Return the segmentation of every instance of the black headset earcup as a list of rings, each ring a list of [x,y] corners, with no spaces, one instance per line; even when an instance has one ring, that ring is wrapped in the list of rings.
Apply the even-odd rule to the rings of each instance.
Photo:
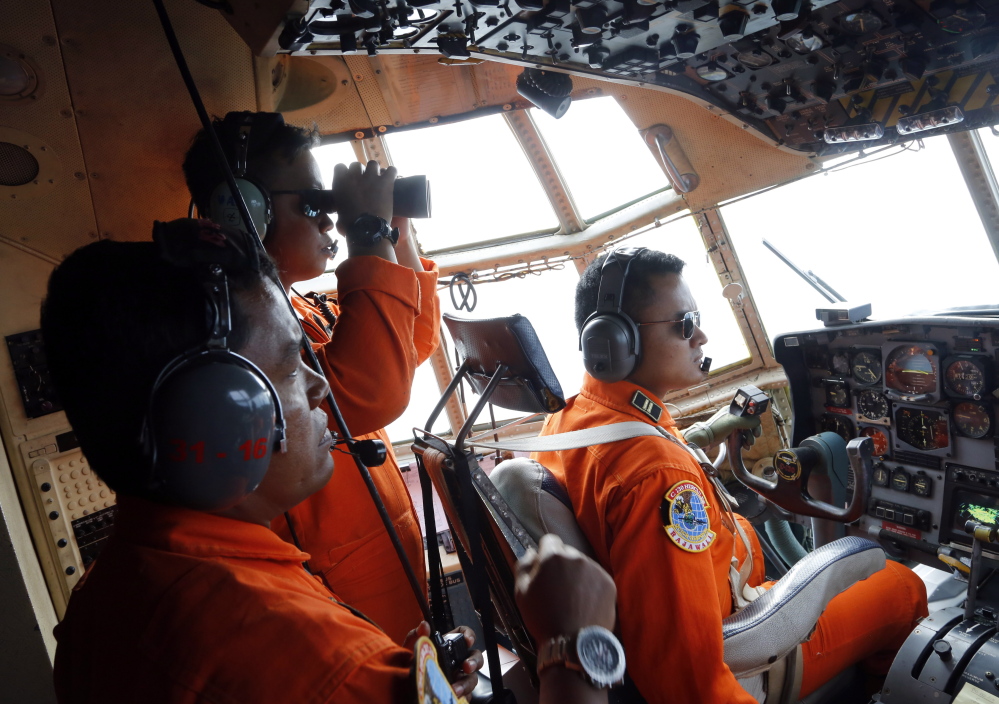
[[[261,241],[266,237],[267,228],[272,219],[272,207],[269,195],[264,187],[246,178],[237,178],[236,182]],[[217,224],[249,232],[249,228],[245,226],[238,207],[232,195],[227,183],[223,181],[211,193],[208,217]]]
[[[272,454],[279,409],[272,392],[258,374],[239,364],[213,356],[186,360],[162,377],[154,389],[144,431],[144,440],[152,467],[152,475],[148,489],[150,498],[198,510],[221,510],[233,506],[256,489],[266,473]]]
[[[632,320],[624,315],[609,313],[598,313],[593,315],[585,322],[580,337],[580,342],[585,370],[596,379],[604,382],[611,383],[623,380],[631,374],[638,362],[640,354],[640,345],[637,328]]]

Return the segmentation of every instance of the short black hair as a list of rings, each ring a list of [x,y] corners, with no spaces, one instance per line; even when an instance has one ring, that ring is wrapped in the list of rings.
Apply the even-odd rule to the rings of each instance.
[[[653,294],[650,277],[671,274],[680,275],[686,263],[674,255],[646,248],[639,251],[631,261],[622,301],[622,311],[634,319],[641,311],[645,303]],[[577,331],[581,332],[586,319],[596,311],[602,268],[607,256],[606,252],[587,267],[577,283],[575,299],[575,319]]]
[[[306,129],[282,122],[264,135],[263,140],[254,142],[252,131],[250,149],[248,154],[247,175],[269,188],[274,168],[283,162],[289,165],[303,151],[319,145],[319,137],[317,128]],[[208,215],[211,193],[226,177],[219,166],[208,134],[203,128],[195,136],[183,162],[183,169],[187,186],[198,209],[203,216]],[[231,168],[235,167],[237,132],[229,128],[224,119],[214,118],[212,126],[218,136]],[[268,113],[256,113],[263,116]]]
[[[143,495],[148,474],[139,439],[153,384],[161,369],[176,356],[207,341],[209,306],[196,272],[173,266],[160,259],[155,243],[102,241],[79,248],[51,273],[41,313],[41,326],[49,368],[58,394],[83,451],[96,473],[115,491],[127,495]],[[259,273],[249,270],[228,276],[233,331],[228,340],[236,352],[246,344],[250,333],[247,313],[238,294],[260,291],[265,277],[275,279],[273,263],[263,256]]]

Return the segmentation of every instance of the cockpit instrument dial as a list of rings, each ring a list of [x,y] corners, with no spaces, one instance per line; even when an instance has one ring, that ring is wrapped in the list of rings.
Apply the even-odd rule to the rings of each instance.
[[[856,35],[862,35],[877,31],[882,27],[883,22],[875,13],[868,10],[848,13],[842,17],[840,21],[843,28],[846,32]]]
[[[872,389],[867,389],[860,392],[857,399],[857,407],[859,414],[870,420],[877,421],[887,419],[889,412],[889,405],[887,400],[880,391]]]
[[[835,432],[847,442],[855,437],[853,422],[839,414],[827,413],[822,416],[820,425],[822,432]]]
[[[935,349],[918,345],[904,345],[893,350],[886,359],[885,382],[887,387],[910,395],[935,393],[937,389],[938,374]]]
[[[850,408],[850,396],[848,387],[845,380],[839,379],[824,379],[826,405],[841,408]]]
[[[944,31],[955,34],[963,34],[979,28],[985,24],[987,20],[987,16],[985,12],[972,3],[967,3],[965,6],[956,8],[953,13],[946,17],[937,20],[939,25]]]
[[[872,475],[872,478],[874,485],[883,487],[888,485],[890,481],[890,474],[886,467],[882,463],[877,463],[874,467]]]
[[[902,468],[897,468],[892,472],[891,479],[891,487],[895,490],[901,492],[909,492],[911,478],[908,472]]]
[[[853,377],[859,384],[870,385],[878,383],[881,379],[882,375],[882,367],[880,350],[861,350],[854,356],[851,369]]]
[[[928,497],[931,495],[932,489],[932,479],[923,473],[919,473],[912,479],[912,485],[913,493],[919,496]]]
[[[884,457],[888,452],[889,446],[888,439],[884,431],[878,428],[870,427],[865,427],[860,430],[860,436],[871,438],[874,446],[873,455],[877,457]]]
[[[949,439],[946,416],[938,410],[904,407],[896,409],[895,416],[895,424],[897,437],[902,441],[919,450],[928,451],[944,448],[949,445]]]
[[[950,396],[980,400],[988,390],[990,371],[989,366],[984,358],[969,356],[962,356],[948,359],[945,364],[944,383],[947,392]]]
[[[952,414],[955,427],[963,435],[970,438],[979,439],[992,435],[992,421],[991,414],[987,406],[981,403],[969,401],[959,403],[954,406]]]

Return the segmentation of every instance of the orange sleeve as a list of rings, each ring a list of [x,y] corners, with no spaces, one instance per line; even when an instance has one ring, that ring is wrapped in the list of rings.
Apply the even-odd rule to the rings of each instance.
[[[420,310],[420,286],[413,270],[377,257],[359,256],[349,258],[337,268],[339,315],[330,340],[315,350],[336,401],[351,433],[356,436],[372,432],[386,426],[400,416],[408,405],[418,357],[413,343],[416,319]]]
[[[713,496],[694,473],[670,467],[653,470],[632,486],[621,490],[608,507],[608,524],[615,528],[609,558],[617,589],[622,640],[627,656],[629,673],[649,704],[672,704],[676,702],[697,702],[701,704],[756,704],[756,700],[741,687],[723,661],[722,620],[719,604],[725,601],[717,592],[717,577],[709,551],[687,552],[672,541],[665,532],[659,506],[666,494],[678,481],[690,481],[700,486],[707,496]],[[712,531],[726,530],[713,519],[709,526]]]
[[[418,365],[427,360],[439,346],[440,340],[440,327],[441,319],[440,302],[437,293],[438,267],[432,260],[421,258],[425,271],[416,275],[419,284],[420,296],[420,312],[415,321],[414,338]]]

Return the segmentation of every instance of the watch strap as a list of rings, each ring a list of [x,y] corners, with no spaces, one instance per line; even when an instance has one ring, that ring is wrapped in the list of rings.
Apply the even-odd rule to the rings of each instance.
[[[397,243],[399,238],[399,228],[390,228],[389,223],[383,218],[366,213],[362,213],[354,222],[348,225],[346,233],[349,242],[369,247],[375,244],[381,239],[388,239],[394,247]],[[378,229],[371,228],[372,224],[376,225]]]
[[[574,671],[583,672],[583,668],[578,659],[575,646],[575,637],[558,636],[548,640],[539,647],[537,658],[537,670],[539,674],[552,666],[562,666]]]

